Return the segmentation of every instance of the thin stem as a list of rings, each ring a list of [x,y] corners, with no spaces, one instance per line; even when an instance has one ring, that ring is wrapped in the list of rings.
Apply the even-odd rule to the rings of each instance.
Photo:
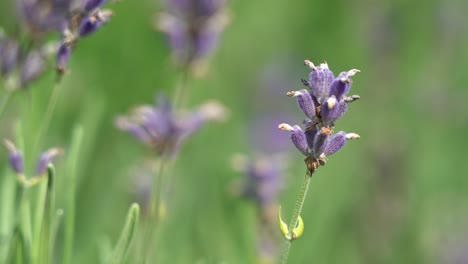
[[[166,155],[163,154],[156,170],[155,178],[152,185],[151,192],[150,211],[150,215],[146,226],[145,239],[146,248],[143,254],[144,258],[145,258],[143,263],[152,263],[151,260],[150,255],[152,251],[150,250],[153,244],[153,237],[155,233],[157,226],[160,222],[159,215],[162,197],[163,191],[164,172],[165,166],[167,159]]]
[[[311,182],[312,174],[307,173],[304,178],[304,181],[302,185],[298,196],[296,202],[295,207],[288,229],[289,232],[287,236],[288,237],[292,239],[286,239],[283,250],[280,263],[283,264],[287,263],[289,253],[292,241],[293,241],[293,231],[296,226],[303,207],[308,190],[310,182]]]
[[[1,102],[0,103],[0,121],[3,116],[12,96],[12,92],[6,92],[2,98]]]
[[[54,84],[47,108],[43,121],[37,134],[37,136],[33,150],[36,150],[40,143],[44,134],[46,133],[48,129],[59,97],[61,78],[62,77],[58,77]]]
[[[181,71],[179,79],[176,88],[175,86],[174,100],[173,105],[174,109],[183,108],[186,104],[188,100],[190,91],[188,86],[189,76],[189,72],[188,67],[184,67]]]

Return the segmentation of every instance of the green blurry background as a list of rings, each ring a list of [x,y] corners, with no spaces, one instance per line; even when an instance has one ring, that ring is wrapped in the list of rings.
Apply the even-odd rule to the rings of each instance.
[[[205,78],[192,80],[189,106],[195,106],[208,99],[218,99],[230,109],[230,119],[225,123],[209,124],[184,144],[172,176],[171,199],[163,234],[164,238],[156,250],[163,263],[256,263],[256,207],[229,194],[229,185],[244,176],[230,168],[229,159],[235,152],[254,153],[251,128],[259,119],[274,117],[285,110],[290,119],[281,122],[300,124],[303,115],[283,93],[301,88],[300,78],[307,78],[309,71],[302,65],[304,58],[319,63],[326,60],[335,74],[355,67],[362,71],[355,78],[351,94],[360,94],[361,100],[352,104],[348,113],[338,124],[337,129],[361,134],[361,140],[350,143],[314,175],[303,213],[305,235],[293,243],[289,263],[468,263],[468,169],[467,154],[468,110],[466,106],[468,75],[468,2],[463,0],[435,1],[261,1],[230,1],[231,22],[225,31],[218,50],[211,60],[209,73]],[[162,5],[155,1],[127,1],[106,5],[117,13],[113,20],[95,35],[80,42],[72,57],[70,74],[65,77],[57,108],[43,147],[59,146],[65,149],[65,156],[58,159],[58,206],[64,205],[66,175],[61,175],[74,125],[81,124],[84,129],[83,151],[79,161],[74,263],[98,263],[100,244],[107,240],[115,241],[123,224],[128,206],[134,201],[132,168],[138,167],[149,152],[126,134],[114,128],[114,118],[138,104],[152,103],[158,91],[172,96],[179,74],[172,64],[164,36],[154,31],[151,23]],[[42,120],[52,88],[53,74],[49,74],[24,93],[15,97],[1,125],[1,138],[13,138],[15,120],[21,119],[25,124],[27,142],[32,140]],[[305,169],[302,155],[289,146],[289,167],[280,201],[285,219],[290,216]],[[17,23],[11,14],[15,7],[3,0],[0,4],[0,25],[9,30]],[[6,151],[1,151],[3,177],[13,177],[6,167]],[[464,253],[464,262],[455,262]]]

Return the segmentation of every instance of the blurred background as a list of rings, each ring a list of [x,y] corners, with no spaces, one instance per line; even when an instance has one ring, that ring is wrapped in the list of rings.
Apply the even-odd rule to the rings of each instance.
[[[334,74],[354,68],[362,70],[355,78],[351,92],[362,98],[351,105],[346,117],[338,122],[336,129],[360,134],[362,139],[350,143],[314,175],[303,212],[306,233],[292,245],[289,263],[468,263],[468,169],[467,154],[468,110],[466,105],[468,76],[468,2],[462,0],[396,1],[258,1],[228,1],[230,22],[222,34],[218,48],[209,61],[209,67],[204,78],[190,78],[190,98],[187,104],[190,109],[209,99],[219,100],[231,111],[227,122],[209,124],[184,143],[170,177],[171,184],[161,239],[156,250],[160,263],[261,263],[261,254],[278,254],[282,241],[279,234],[271,236],[274,242],[270,253],[261,252],[261,222],[257,205],[235,195],[237,184],[246,178],[245,174],[232,168],[233,155],[243,153],[252,159],[255,155],[282,152],[286,169],[282,171],[281,191],[276,202],[282,205],[284,218],[289,219],[305,170],[302,156],[289,141],[288,133],[275,134],[279,123],[301,124],[303,115],[294,100],[285,96],[286,91],[302,89],[301,78],[308,78],[309,69],[302,64],[306,58],[317,64],[326,61]],[[153,154],[127,134],[115,128],[114,119],[136,105],[153,103],[158,92],[172,96],[180,76],[178,68],[173,66],[165,36],[153,28],[154,16],[165,8],[159,1],[132,1],[125,0],[105,5],[116,13],[111,21],[94,36],[80,42],[72,54],[69,73],[63,79],[59,101],[43,147],[57,146],[65,149],[65,154],[55,162],[58,168],[57,207],[64,205],[66,175],[61,175],[73,129],[78,123],[83,126],[84,138],[78,171],[76,226],[73,263],[99,263],[101,243],[115,241],[123,224],[128,206],[135,201],[143,203],[140,187],[149,185],[141,182],[144,161]],[[2,120],[0,138],[14,138],[14,122],[20,118],[25,124],[26,138],[34,138],[48,104],[55,75],[51,72],[13,98]],[[7,33],[17,29],[16,8],[12,0],[0,2],[0,25]],[[0,151],[2,177],[13,177],[7,168],[7,151]],[[271,217],[276,229],[276,210]]]

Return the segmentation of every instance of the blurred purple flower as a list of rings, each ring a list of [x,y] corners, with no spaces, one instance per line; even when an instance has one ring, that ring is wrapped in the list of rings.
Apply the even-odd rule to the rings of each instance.
[[[347,96],[351,88],[352,81],[351,77],[360,71],[353,69],[347,72],[342,72],[335,78],[332,71],[330,71],[326,62],[317,67],[311,62],[306,60],[305,64],[310,67],[311,71],[308,81],[303,80],[304,85],[310,88],[310,92],[304,89],[297,91],[291,91],[286,94],[291,97],[296,97],[300,108],[307,117],[305,121],[306,125],[304,132],[298,125],[292,126],[284,123],[279,125],[279,129],[291,132],[290,136],[293,143],[299,151],[310,159],[314,165],[308,169],[311,169],[319,164],[324,164],[326,157],[335,153],[344,147],[347,140],[358,139],[359,135],[352,133],[339,132],[333,136],[333,130],[336,121],[343,117],[348,108],[348,103],[352,102],[359,99],[359,95]]]
[[[224,119],[226,112],[225,108],[217,102],[210,102],[206,103],[193,112],[188,114],[182,114],[174,112],[170,103],[165,96],[160,96],[157,101],[157,105],[153,106],[142,106],[138,107],[128,116],[121,116],[116,119],[116,127],[131,134],[141,142],[148,146],[160,155],[164,154],[175,155],[180,147],[181,143],[188,137],[197,131],[202,125],[211,120],[220,120]]]
[[[24,176],[24,161],[23,157],[21,153],[11,141],[5,139],[4,143],[9,152],[9,162],[11,167],[15,173],[19,175]],[[61,149],[53,148],[46,151],[41,154],[38,160],[36,169],[35,174],[36,177],[40,177],[44,175],[47,171],[47,167],[53,160],[56,156],[62,153]]]
[[[167,36],[172,49],[174,61],[179,65],[190,65],[198,63],[207,58],[215,49],[219,40],[220,35],[227,23],[228,18],[224,9],[225,4],[223,0],[167,0],[167,11],[158,15],[156,26],[160,31],[164,32]]]
[[[108,10],[101,10],[100,8],[107,0],[17,0],[16,4],[20,14],[21,23],[27,31],[27,35],[34,45],[22,46],[19,45],[19,40],[15,37],[4,36],[3,30],[0,34],[0,76],[7,78],[12,77],[8,87],[11,90],[27,87],[32,82],[40,77],[47,69],[46,61],[52,54],[56,54],[56,69],[59,74],[66,73],[71,53],[80,38],[88,36],[95,32],[111,19],[112,12]],[[60,33],[60,41],[47,41],[48,33]],[[17,69],[20,75],[11,74]]]
[[[254,158],[248,158],[242,155],[237,155],[232,158],[232,168],[245,174],[245,178],[240,186],[240,189],[236,191],[239,195],[253,201],[258,205],[260,209],[266,209],[271,205],[276,204],[279,194],[282,189],[284,171],[286,166],[284,157],[280,154],[268,156],[264,155],[259,155]]]
[[[12,39],[3,39],[0,48],[0,74],[3,76],[7,76],[13,71],[16,66],[18,62],[19,56],[19,46],[18,42]]]

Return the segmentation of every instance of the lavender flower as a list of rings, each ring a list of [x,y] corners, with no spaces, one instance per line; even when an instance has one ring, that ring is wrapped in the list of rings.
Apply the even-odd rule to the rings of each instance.
[[[187,65],[192,66],[200,62],[211,54],[216,47],[219,40],[220,35],[227,23],[227,16],[224,10],[224,0],[167,0],[168,11],[158,15],[156,26],[160,31],[164,32],[167,36],[173,52],[174,61],[179,65]]]
[[[272,155],[257,155],[252,158],[239,154],[235,155],[231,161],[233,169],[242,173],[246,176],[240,182],[235,182],[232,186],[235,194],[252,202],[257,206],[259,232],[255,236],[257,239],[257,253],[259,261],[263,263],[273,263],[278,251],[276,246],[278,237],[275,227],[276,216],[277,212],[279,195],[282,190],[283,182],[286,166],[285,157],[280,153]]]
[[[16,38],[8,37],[2,30],[0,33],[0,77],[8,78],[7,87],[10,90],[25,88],[35,80],[41,77],[48,67],[46,61],[54,53],[56,57],[56,69],[59,74],[66,73],[72,51],[81,38],[89,36],[95,32],[110,20],[113,12],[99,9],[105,4],[106,0],[17,0],[17,6],[20,14],[21,21],[28,33],[27,35],[35,45],[20,47],[19,42]],[[47,41],[47,35],[50,33],[60,33],[61,38],[60,41]],[[20,74],[12,74],[17,70]]]
[[[290,136],[293,143],[300,152],[307,157],[306,162],[311,173],[320,165],[324,165],[327,157],[337,152],[343,148],[347,140],[358,139],[359,135],[352,133],[339,132],[333,135],[335,123],[344,116],[348,108],[349,103],[359,99],[359,95],[348,96],[352,83],[352,78],[359,70],[353,69],[347,72],[342,72],[335,78],[332,71],[330,71],[326,62],[317,67],[311,62],[306,59],[305,63],[311,70],[308,81],[303,80],[304,85],[311,89],[308,91],[304,89],[298,91],[292,91],[287,93],[287,95],[297,97],[298,104],[300,108],[306,116],[306,127],[304,132],[299,126],[292,126],[284,123],[279,125],[279,129],[291,132]]]
[[[232,167],[236,170],[245,174],[246,176],[244,181],[242,182],[240,190],[235,190],[238,194],[246,198],[255,202],[259,207],[264,209],[271,205],[276,204],[280,192],[282,188],[283,175],[285,167],[284,163],[278,156],[270,155],[272,156],[259,155],[254,158],[248,158],[239,154],[232,158]]]
[[[11,141],[5,139],[4,143],[6,147],[9,152],[9,163],[13,171],[22,178],[24,179],[24,173],[25,175],[24,166],[24,162],[23,157],[21,153]],[[62,153],[61,149],[53,148],[46,151],[41,154],[38,160],[36,169],[35,173],[35,177],[39,178],[43,176],[47,171],[47,167],[53,160],[56,156]]]
[[[226,116],[226,111],[223,106],[216,102],[208,102],[201,106],[195,111],[189,114],[182,115],[174,112],[170,103],[165,97],[160,96],[157,101],[157,106],[141,106],[136,108],[130,116],[122,116],[117,118],[116,125],[118,128],[131,134],[141,142],[148,146],[160,155],[164,154],[175,155],[180,147],[181,143],[187,138],[198,130],[202,125],[211,120],[221,120]]]
[[[16,66],[18,62],[19,52],[19,46],[18,42],[12,39],[3,39],[2,42],[0,49],[0,75],[4,76],[8,76],[14,69]]]

